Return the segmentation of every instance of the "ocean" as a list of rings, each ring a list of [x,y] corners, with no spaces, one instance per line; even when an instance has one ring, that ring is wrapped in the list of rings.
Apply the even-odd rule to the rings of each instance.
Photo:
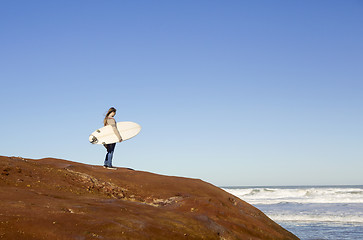
[[[300,186],[296,187],[221,187],[226,191],[234,195],[256,207],[277,223],[294,234],[302,240],[363,240],[363,186]]]

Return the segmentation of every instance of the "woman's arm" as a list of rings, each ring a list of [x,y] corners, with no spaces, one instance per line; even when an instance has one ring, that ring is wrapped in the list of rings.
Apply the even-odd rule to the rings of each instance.
[[[122,140],[122,138],[117,128],[116,122],[115,120],[111,118],[112,119],[108,119],[109,126],[110,124],[114,132],[118,138],[119,142],[123,141]]]

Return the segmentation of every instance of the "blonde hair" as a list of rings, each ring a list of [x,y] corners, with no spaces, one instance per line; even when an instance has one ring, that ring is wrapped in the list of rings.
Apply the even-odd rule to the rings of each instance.
[[[105,114],[104,122],[104,126],[108,125],[107,124],[107,119],[109,115],[113,112],[116,112],[116,109],[113,107],[111,107],[108,111],[106,115]]]

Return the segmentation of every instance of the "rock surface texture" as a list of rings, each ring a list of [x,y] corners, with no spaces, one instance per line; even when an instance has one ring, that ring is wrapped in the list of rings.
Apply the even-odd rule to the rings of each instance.
[[[215,186],[197,179],[166,176],[123,168],[115,170],[108,170],[100,166],[94,166],[58,159],[50,158],[35,160],[18,157],[0,157],[0,239],[103,239],[107,240],[118,239],[236,239],[248,240],[267,239],[289,239],[294,240],[298,238],[271,220],[260,211],[247,203]]]

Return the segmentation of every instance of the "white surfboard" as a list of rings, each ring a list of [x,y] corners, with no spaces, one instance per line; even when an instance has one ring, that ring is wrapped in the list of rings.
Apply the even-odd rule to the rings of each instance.
[[[89,137],[89,139],[90,143],[95,144],[109,144],[118,142],[118,139],[112,128],[113,127],[109,125],[104,127],[103,127],[93,132]],[[124,141],[136,136],[141,130],[141,126],[139,124],[132,122],[117,122],[117,128],[123,140]]]

